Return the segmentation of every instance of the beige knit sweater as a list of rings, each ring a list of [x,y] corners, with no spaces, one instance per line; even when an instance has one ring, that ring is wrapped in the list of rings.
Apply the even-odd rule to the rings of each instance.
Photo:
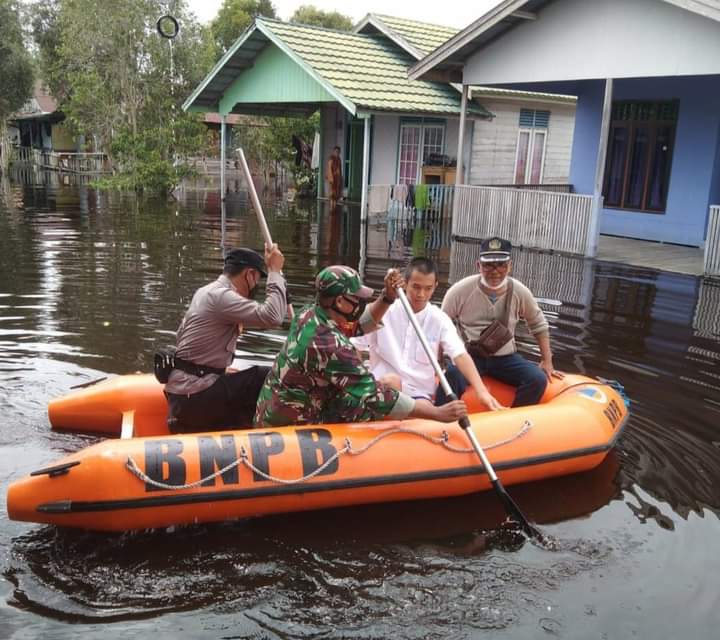
[[[454,284],[447,292],[442,303],[442,308],[459,327],[461,336],[467,340],[475,340],[494,319],[502,320],[505,304],[505,293],[500,294],[494,303],[480,286],[480,275],[471,275]],[[525,285],[513,278],[513,287],[508,324],[509,331],[514,334],[517,323],[521,318],[525,321],[530,332],[535,335],[549,330],[548,323],[533,294]],[[495,356],[508,355],[517,350],[514,338],[496,352]]]

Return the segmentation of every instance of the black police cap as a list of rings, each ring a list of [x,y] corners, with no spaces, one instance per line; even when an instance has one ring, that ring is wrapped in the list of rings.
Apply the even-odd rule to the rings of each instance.
[[[480,251],[479,258],[481,262],[503,262],[510,261],[512,246],[509,240],[497,237],[491,237],[483,241],[480,245]]]
[[[225,267],[250,267],[259,271],[263,277],[267,277],[267,269],[263,257],[257,252],[251,249],[245,248],[239,248],[228,252],[225,257],[224,261]]]

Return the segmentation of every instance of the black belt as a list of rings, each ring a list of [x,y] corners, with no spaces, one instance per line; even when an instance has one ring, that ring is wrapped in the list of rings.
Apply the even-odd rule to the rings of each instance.
[[[225,368],[220,368],[197,364],[175,356],[174,361],[174,368],[195,376],[200,377],[210,374],[222,375],[226,372]]]

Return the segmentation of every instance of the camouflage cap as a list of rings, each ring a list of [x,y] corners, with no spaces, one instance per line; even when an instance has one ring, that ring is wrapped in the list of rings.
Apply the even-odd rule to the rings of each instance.
[[[321,295],[334,296],[345,294],[352,295],[362,299],[368,299],[372,297],[373,293],[372,289],[363,285],[359,274],[356,270],[346,266],[340,265],[335,265],[324,268],[317,276],[315,282],[316,289]]]

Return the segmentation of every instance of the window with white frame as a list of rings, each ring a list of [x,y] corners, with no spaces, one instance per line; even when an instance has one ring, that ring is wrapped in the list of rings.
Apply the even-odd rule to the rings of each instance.
[[[520,110],[520,127],[517,142],[514,178],[514,184],[538,184],[542,183],[548,127],[549,123],[550,112],[525,109]]]
[[[431,153],[443,154],[444,149],[444,141],[445,125],[439,123],[406,122],[401,123],[399,145],[398,184],[414,184],[420,182],[422,166]]]

